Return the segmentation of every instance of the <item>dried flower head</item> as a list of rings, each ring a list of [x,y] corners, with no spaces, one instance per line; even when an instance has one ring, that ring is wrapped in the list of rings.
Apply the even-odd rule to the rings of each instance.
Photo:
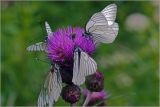
[[[103,90],[104,84],[104,77],[102,73],[97,71],[95,74],[88,76],[87,77],[85,82],[87,89],[93,92],[98,92]]]
[[[79,87],[75,85],[65,85],[67,86],[63,87],[62,92],[61,94],[63,99],[67,102],[71,103],[72,104],[78,101],[79,101],[81,95],[81,91]]]

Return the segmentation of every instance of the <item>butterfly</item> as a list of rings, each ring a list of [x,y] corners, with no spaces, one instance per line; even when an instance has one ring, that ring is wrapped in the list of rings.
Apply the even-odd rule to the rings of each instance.
[[[44,42],[39,42],[31,45],[27,47],[27,51],[33,51],[31,52],[36,51],[46,51],[47,45],[47,40],[51,35],[52,37],[51,33],[52,34],[51,28],[49,24],[47,23],[49,22],[45,22],[45,27],[48,35]]]
[[[116,4],[111,4],[107,6],[100,12],[98,12],[92,15],[92,16],[86,25],[85,29],[85,33],[89,35],[93,39],[95,43],[112,43],[115,39],[118,33],[119,27],[117,23],[115,22],[117,10],[117,8]]]
[[[77,47],[74,52],[74,60],[73,71],[73,75],[72,82],[77,85],[79,86],[80,85],[84,83],[85,81],[85,77],[87,76],[95,73],[97,69],[97,65],[95,61],[93,61],[95,60],[91,58],[88,54],[84,52],[81,48]]]
[[[85,35],[89,36],[93,39],[96,44],[103,43],[112,43],[115,39],[118,33],[119,28],[117,23],[115,22],[114,22],[116,17],[117,7],[115,4],[112,4],[107,6],[100,12],[98,12],[92,15],[92,16],[86,25],[85,30]],[[77,85],[80,85],[84,83],[85,81],[85,77],[87,76],[95,73],[97,69],[97,65],[95,61],[86,53],[79,47],[77,47],[74,52],[74,58],[73,75],[72,82]]]
[[[59,65],[55,64],[53,65],[52,65],[50,70],[48,74],[46,80],[45,78],[45,82],[41,90],[38,98],[38,102],[37,103],[38,107],[51,106],[55,103],[54,102],[58,101],[58,99],[61,93],[62,87],[62,80],[60,72],[60,68]]]

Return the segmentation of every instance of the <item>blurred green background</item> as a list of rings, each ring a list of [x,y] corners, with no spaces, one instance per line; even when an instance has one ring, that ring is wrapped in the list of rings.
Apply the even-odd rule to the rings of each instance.
[[[159,82],[158,69],[159,59],[158,61],[159,28],[158,1],[125,2],[121,1],[115,2],[99,2],[97,1],[77,2],[22,2],[1,1],[1,72],[1,105],[8,106],[14,105],[15,106],[21,105],[30,106],[36,105],[39,92],[50,66],[49,64],[33,60],[37,57],[44,59],[46,58],[45,53],[40,52],[32,53],[26,52],[26,47],[31,44],[37,42],[44,40],[46,33],[44,26],[44,21],[48,21],[54,32],[57,28],[69,26],[79,26],[83,27],[92,15],[92,14],[101,10],[106,6],[112,3],[116,3],[118,7],[116,22],[118,22],[120,27],[118,36],[113,44],[102,44],[97,50],[94,57],[98,64],[98,68],[105,76],[105,89],[111,96],[106,102],[108,106],[124,106],[128,105],[139,106],[154,106],[158,105],[158,98],[159,93],[158,88]],[[55,105],[69,105],[60,99]],[[135,16],[130,19],[129,15]],[[133,13],[140,13],[137,16]]]

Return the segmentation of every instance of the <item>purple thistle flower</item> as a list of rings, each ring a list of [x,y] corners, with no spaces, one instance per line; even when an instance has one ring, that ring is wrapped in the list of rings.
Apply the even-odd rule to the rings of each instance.
[[[84,51],[89,54],[91,54],[95,49],[95,45],[93,41],[90,37],[87,37],[83,36],[84,30],[84,29],[77,27],[71,28],[73,27],[69,27],[65,28],[59,29],[54,32],[50,38],[48,38],[47,45],[47,52],[49,59],[51,59],[53,61],[62,63],[67,62],[71,62],[73,59],[73,55],[75,47],[78,46]]]
[[[97,104],[99,102],[106,100],[108,96],[106,92],[103,90],[99,92],[92,92],[91,97],[90,95],[90,99],[87,105],[87,106],[91,106]],[[85,98],[89,92],[89,90],[85,89],[83,89],[83,92],[82,92],[84,96]],[[102,104],[104,104],[103,101]],[[101,104],[101,103],[100,102],[100,104]]]
[[[74,39],[76,40],[74,40],[76,44],[77,45],[84,51],[89,54],[90,54],[95,50],[95,46],[92,39],[90,37],[82,36],[78,36],[78,37]]]
[[[48,39],[48,43],[47,47],[48,45],[47,49],[48,57],[52,60],[56,62],[60,62],[58,61],[64,62],[66,60],[70,60],[72,58],[73,54],[74,47],[74,43],[67,35],[66,37],[67,32],[66,34],[65,29],[64,31],[60,29],[58,30],[52,34],[54,35],[49,38]]]

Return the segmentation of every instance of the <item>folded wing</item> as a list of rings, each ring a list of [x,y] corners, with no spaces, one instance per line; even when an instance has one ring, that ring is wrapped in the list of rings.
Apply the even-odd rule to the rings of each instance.
[[[86,53],[79,48],[76,48],[76,49],[74,53],[74,62],[73,73],[73,77],[72,82],[77,85],[80,85],[84,83],[85,81],[85,77],[87,76],[95,73],[97,69],[97,65],[95,61]]]
[[[93,14],[93,15],[90,19],[86,25],[86,31],[91,34],[91,36],[96,43],[112,43],[115,39],[118,33],[119,27],[117,23],[115,22],[114,22],[116,17],[117,7],[115,4],[112,4],[106,7],[100,12]]]
[[[62,81],[58,67],[57,69],[55,65],[54,71],[50,71],[46,79],[43,87],[42,88],[38,98],[38,102],[37,103],[38,107],[51,106],[57,101],[60,95],[62,88]]]

